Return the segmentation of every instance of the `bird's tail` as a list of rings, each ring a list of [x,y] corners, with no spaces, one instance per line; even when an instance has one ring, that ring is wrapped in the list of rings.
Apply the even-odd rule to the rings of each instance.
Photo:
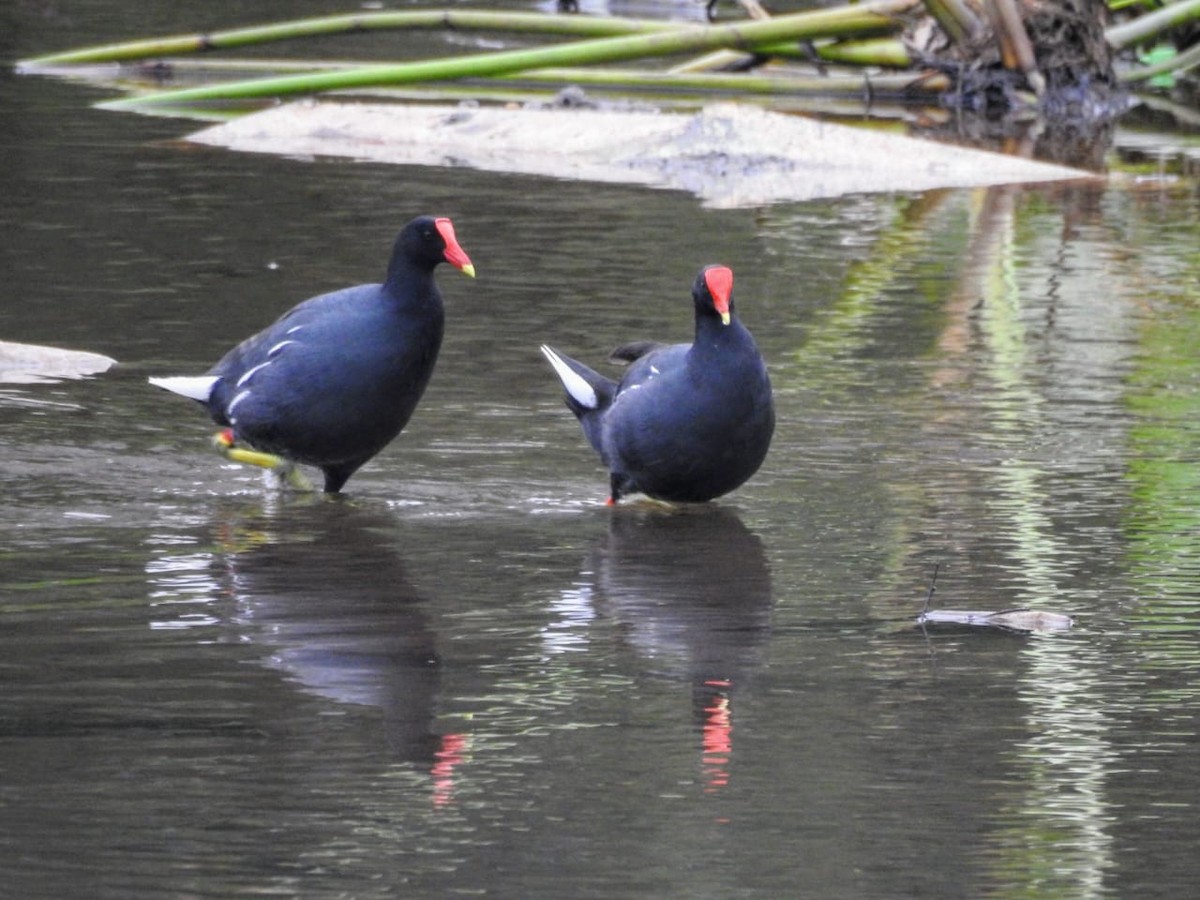
[[[151,384],[180,395],[204,403],[208,402],[215,386],[220,379],[216,376],[194,376],[152,377],[148,379]]]
[[[586,413],[606,409],[611,402],[616,388],[616,383],[575,360],[561,355],[548,345],[542,345],[541,351],[553,368],[565,391],[567,405],[577,417],[582,418]]]

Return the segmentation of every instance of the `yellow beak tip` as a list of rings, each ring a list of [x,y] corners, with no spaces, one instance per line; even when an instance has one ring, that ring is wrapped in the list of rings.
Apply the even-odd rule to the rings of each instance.
[[[461,271],[466,275],[473,278],[476,276],[475,267],[471,264],[467,264],[461,267]]]
[[[728,326],[731,321],[731,315],[727,312],[722,312],[720,315],[722,324]]]

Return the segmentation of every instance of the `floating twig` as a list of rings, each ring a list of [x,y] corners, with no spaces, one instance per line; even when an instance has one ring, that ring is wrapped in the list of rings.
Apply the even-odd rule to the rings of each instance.
[[[1074,620],[1069,615],[1021,607],[995,611],[967,610],[929,610],[935,590],[935,584],[940,564],[936,564],[933,572],[922,610],[917,619],[918,625],[944,624],[974,627],[988,627],[1023,633],[1058,631],[1067,630],[1073,626]]]

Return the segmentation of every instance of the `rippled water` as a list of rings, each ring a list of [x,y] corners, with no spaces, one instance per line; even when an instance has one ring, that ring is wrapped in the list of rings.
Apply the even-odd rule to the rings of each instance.
[[[105,352],[120,365],[90,380],[0,385],[0,529],[0,879],[11,896],[969,897],[1184,897],[1196,880],[1200,525],[1195,516],[1200,392],[1196,186],[1126,185],[864,197],[751,210],[708,210],[681,194],[480,174],[241,156],[173,144],[188,125],[91,111],[83,86],[0,79],[2,339]],[[427,209],[450,213],[480,278],[438,275],[449,305],[447,339],[434,381],[409,429],[335,500],[269,494],[257,476],[206,451],[211,427],[193,405],[145,385],[146,375],[201,370],[235,341],[308,294],[379,276],[396,227]],[[544,340],[591,361],[630,337],[686,338],[694,270],[717,259],[735,268],[739,309],[770,363],[781,423],[765,469],[736,495],[701,508],[602,507],[606,485],[536,348]],[[937,608],[998,610],[1024,605],[1075,617],[1072,631],[1031,635],[915,625],[935,564]]]

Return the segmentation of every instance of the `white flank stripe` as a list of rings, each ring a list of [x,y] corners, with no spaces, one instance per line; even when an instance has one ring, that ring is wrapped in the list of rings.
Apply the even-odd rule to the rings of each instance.
[[[230,403],[226,410],[226,415],[230,420],[231,423],[236,423],[234,412],[235,407],[243,400],[250,396],[251,391],[247,389],[238,393]]]
[[[201,402],[207,402],[215,385],[219,379],[215,376],[177,376],[173,377],[149,378],[150,383],[167,390]]]
[[[286,346],[297,342],[293,340],[285,340],[271,347],[268,351],[268,357],[273,357],[279,353]]]
[[[599,403],[598,398],[594,390],[587,381],[573,370],[548,346],[542,345],[540,349],[554,369],[564,388],[573,399],[581,405],[590,409],[596,409]]]
[[[255,366],[245,372],[237,381],[235,387],[241,387],[259,370],[271,364],[272,360],[268,360]]]

